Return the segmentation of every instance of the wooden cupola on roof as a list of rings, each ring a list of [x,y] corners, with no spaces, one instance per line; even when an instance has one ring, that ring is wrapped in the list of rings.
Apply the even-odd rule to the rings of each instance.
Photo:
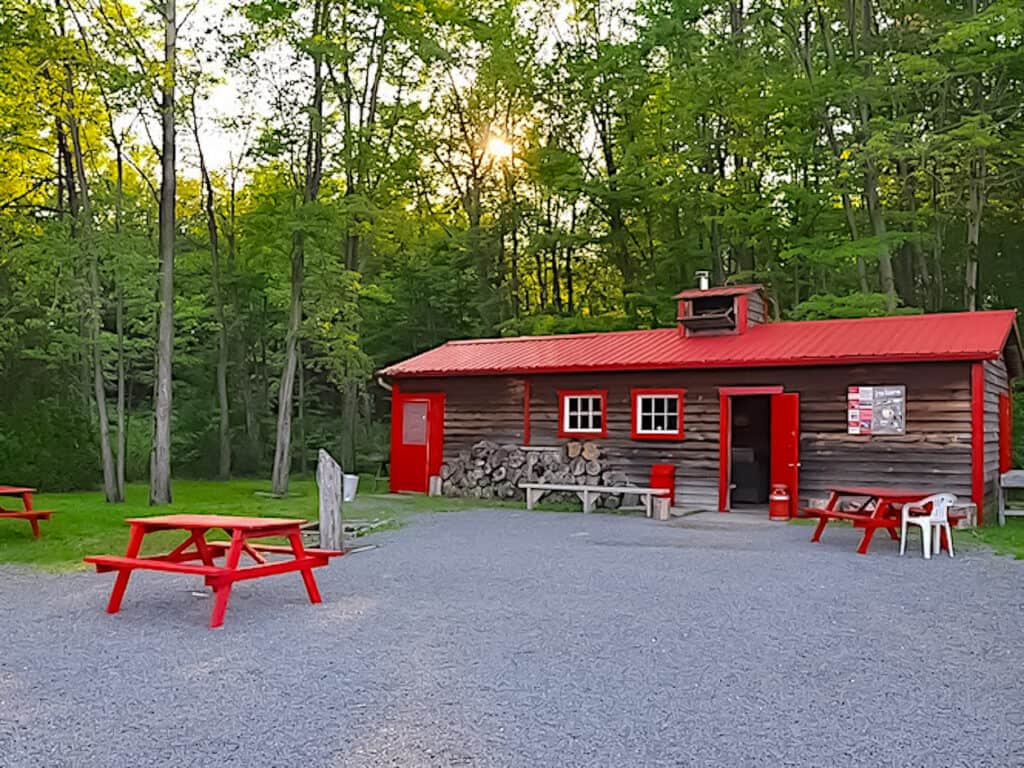
[[[682,291],[674,297],[678,302],[678,321],[685,336],[735,335],[744,333],[749,327],[765,322],[765,307],[763,297],[763,288],[760,284],[738,285],[711,288],[707,286],[706,275],[698,273],[701,287]]]

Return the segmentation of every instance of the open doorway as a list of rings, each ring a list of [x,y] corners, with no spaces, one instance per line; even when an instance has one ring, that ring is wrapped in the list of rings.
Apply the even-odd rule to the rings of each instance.
[[[771,416],[772,406],[771,395],[755,395],[733,396],[731,402],[731,469],[730,473],[731,483],[730,507],[737,510],[754,507],[761,509],[768,503],[771,468]]]

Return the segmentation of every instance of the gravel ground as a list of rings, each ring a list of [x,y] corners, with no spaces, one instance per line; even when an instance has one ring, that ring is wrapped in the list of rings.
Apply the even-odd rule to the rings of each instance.
[[[0,571],[0,766],[41,768],[56,766],[402,766],[1024,766],[1024,675],[1022,661],[1024,564],[965,547],[956,559],[897,558],[894,544],[880,539],[867,558],[854,554],[859,531],[830,528],[820,545],[809,544],[811,528],[705,514],[667,524],[616,516],[483,510],[418,516],[405,528],[376,535],[381,548],[344,558],[317,572],[325,603],[311,606],[295,573],[236,586],[223,630],[207,630],[210,600],[194,596],[196,580],[151,572],[134,575],[120,615],[102,613],[113,576],[88,573],[56,575],[6,568]]]

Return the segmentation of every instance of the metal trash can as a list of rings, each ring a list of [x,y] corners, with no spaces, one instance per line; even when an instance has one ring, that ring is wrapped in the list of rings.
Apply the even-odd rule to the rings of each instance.
[[[668,498],[670,506],[675,506],[675,482],[676,466],[672,464],[654,464],[651,469],[650,482],[650,487],[655,488],[663,488],[669,490]]]
[[[343,502],[350,502],[354,501],[357,491],[359,476],[352,474],[345,474],[343,477]]]

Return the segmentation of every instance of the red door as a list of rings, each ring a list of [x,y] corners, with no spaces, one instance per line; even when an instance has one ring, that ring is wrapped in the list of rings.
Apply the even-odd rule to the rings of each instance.
[[[390,491],[395,492],[402,491],[427,492],[431,475],[439,475],[443,454],[444,393],[400,393],[395,386],[392,402],[391,450],[390,467]]]
[[[799,446],[799,394],[793,393],[772,394],[771,415],[771,453],[770,484],[785,484],[790,496],[790,517],[796,517],[798,509],[800,455]]]

